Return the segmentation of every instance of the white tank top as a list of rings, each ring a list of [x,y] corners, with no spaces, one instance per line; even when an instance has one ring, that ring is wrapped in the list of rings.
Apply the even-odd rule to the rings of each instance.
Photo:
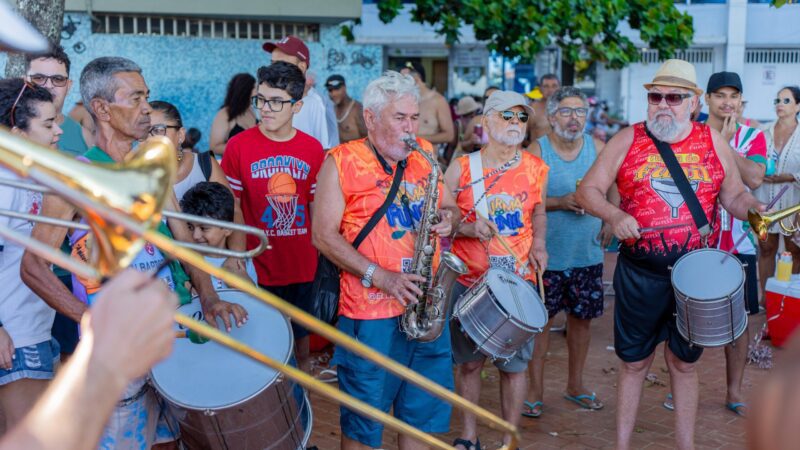
[[[197,154],[193,154],[194,159],[192,169],[185,179],[178,182],[174,185],[174,191],[179,202],[186,192],[195,185],[206,180],[199,163],[199,158]]]

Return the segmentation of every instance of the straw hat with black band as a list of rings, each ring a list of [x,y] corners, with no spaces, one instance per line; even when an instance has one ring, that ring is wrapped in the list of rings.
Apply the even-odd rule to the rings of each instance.
[[[686,61],[678,59],[669,59],[664,62],[658,70],[650,83],[644,84],[645,89],[650,89],[655,86],[672,87],[676,87],[688,89],[697,95],[701,95],[703,91],[697,84],[695,67],[690,63]]]

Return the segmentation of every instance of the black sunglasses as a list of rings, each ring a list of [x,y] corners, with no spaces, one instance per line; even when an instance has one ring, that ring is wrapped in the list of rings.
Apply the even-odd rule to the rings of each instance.
[[[692,97],[692,94],[684,93],[683,94],[677,93],[672,93],[664,94],[656,92],[648,92],[647,96],[649,104],[654,105],[659,105],[662,100],[666,100],[667,105],[672,106],[676,106],[682,103],[684,99]]]
[[[29,79],[35,84],[39,86],[44,86],[49,79],[54,87],[65,87],[69,79],[67,76],[59,75],[55,75],[49,76],[42,74],[33,74],[29,75]]]
[[[778,105],[782,103],[786,105],[790,104],[791,100],[790,98],[782,98],[784,99],[779,98],[775,98],[773,101],[774,105]]]
[[[508,111],[502,111],[500,114],[502,118],[506,121],[510,121],[515,115],[521,123],[526,123],[529,117],[528,113],[523,111],[518,112]]]

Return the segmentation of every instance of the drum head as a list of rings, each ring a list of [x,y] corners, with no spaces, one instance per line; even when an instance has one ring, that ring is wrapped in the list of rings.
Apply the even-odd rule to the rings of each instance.
[[[523,279],[515,274],[502,269],[490,268],[485,275],[486,282],[498,304],[515,319],[532,328],[542,329],[546,324],[548,319],[548,315],[539,295],[533,287]]]
[[[713,249],[702,249],[693,251],[681,257],[672,268],[671,278],[674,288],[689,298],[700,300],[707,300],[723,298],[734,293],[744,282],[743,266],[737,257],[721,250]]]
[[[151,378],[158,391],[171,402],[185,408],[199,410],[227,408],[246,401],[255,396],[272,384],[278,376],[277,372],[238,353],[212,341],[198,345],[185,338],[177,338],[171,355],[152,369]],[[240,328],[233,325],[230,335],[234,338],[280,362],[287,363],[294,347],[290,322],[277,310],[239,291],[226,289],[217,291],[222,300],[241,305],[248,311],[248,321]],[[196,319],[202,320],[199,298],[194,296],[191,303],[181,306],[178,311]],[[175,324],[176,331],[183,328]]]

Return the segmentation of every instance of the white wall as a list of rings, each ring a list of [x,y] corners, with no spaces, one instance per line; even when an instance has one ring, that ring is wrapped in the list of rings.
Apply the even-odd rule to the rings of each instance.
[[[771,121],[775,119],[774,106],[772,102],[779,90],[786,85],[800,85],[800,63],[787,64],[751,63],[745,65],[742,75],[744,98],[749,101],[744,116],[762,121]]]

